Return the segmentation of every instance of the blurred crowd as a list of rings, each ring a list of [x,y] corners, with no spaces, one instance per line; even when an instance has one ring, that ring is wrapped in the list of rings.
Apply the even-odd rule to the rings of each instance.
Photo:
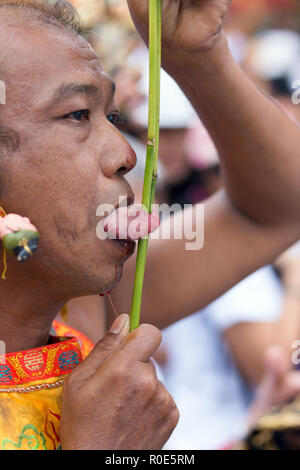
[[[170,449],[218,449],[227,447],[241,438],[257,416],[262,400],[270,406],[277,404],[279,397],[275,392],[276,380],[280,381],[280,371],[275,369],[280,361],[287,368],[291,367],[292,344],[300,338],[300,248],[296,245],[273,266],[265,267],[252,275],[205,309],[165,330],[163,345],[156,358],[161,368],[165,383],[173,395],[181,413],[180,423],[166,447]],[[233,0],[231,13],[226,20],[226,30],[233,56],[259,88],[273,97],[292,118],[300,122],[300,106],[292,102],[293,87],[300,78],[300,4],[298,0]],[[141,195],[146,151],[148,115],[148,53],[136,32],[130,18],[125,0],[71,0],[78,10],[82,18],[85,35],[100,58],[104,70],[112,76],[117,85],[116,102],[121,111],[120,129],[131,143],[139,157],[137,167],[129,177],[138,199]],[[157,196],[157,202],[178,203],[182,205],[201,202],[222,187],[222,174],[216,148],[192,107],[176,84],[166,73],[162,71],[162,86],[159,182]],[[79,329],[84,329],[93,341],[98,339],[100,330],[105,328],[97,318],[100,304],[97,298],[97,314],[83,301],[82,307],[76,300],[69,316]],[[89,309],[92,327],[81,326],[80,312]],[[269,385],[273,373],[273,388]],[[293,295],[289,294],[293,285]]]

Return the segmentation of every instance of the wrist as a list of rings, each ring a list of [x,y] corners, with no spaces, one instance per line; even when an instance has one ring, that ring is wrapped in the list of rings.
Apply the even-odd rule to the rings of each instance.
[[[221,32],[203,48],[196,52],[192,52],[180,50],[168,49],[162,49],[162,66],[170,75],[175,76],[188,74],[191,69],[199,68],[202,70],[218,67],[231,56],[228,46],[227,38],[225,34]]]

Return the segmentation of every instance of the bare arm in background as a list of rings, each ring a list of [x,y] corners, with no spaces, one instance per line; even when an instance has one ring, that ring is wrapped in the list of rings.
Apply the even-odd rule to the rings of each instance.
[[[259,92],[234,61],[228,49],[226,38],[220,30],[229,2],[222,0],[204,0],[191,1],[163,0],[163,66],[176,80],[189,98],[216,143],[222,162],[226,188],[206,203],[205,222],[205,245],[201,251],[185,251],[186,240],[151,240],[145,280],[142,311],[144,321],[151,321],[160,327],[164,327],[196,311],[216,298],[253,271],[270,262],[300,236],[300,132],[298,127],[270,100]],[[119,307],[124,311],[129,309],[135,263],[133,258],[126,266],[124,278],[114,295]],[[138,30],[147,41],[147,0],[128,0],[129,6]]]

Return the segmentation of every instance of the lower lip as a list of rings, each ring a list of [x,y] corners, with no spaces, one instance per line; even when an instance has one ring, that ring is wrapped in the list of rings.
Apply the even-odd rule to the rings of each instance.
[[[127,240],[129,241],[114,239],[110,241],[112,242],[116,245],[123,251],[126,256],[129,256],[133,254],[135,250],[136,244],[136,242]]]

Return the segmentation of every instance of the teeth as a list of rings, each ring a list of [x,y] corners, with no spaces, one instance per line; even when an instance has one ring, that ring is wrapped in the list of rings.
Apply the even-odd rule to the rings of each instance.
[[[132,205],[134,206],[120,208],[110,214],[103,222],[103,228],[110,239],[131,240],[138,240],[145,237],[159,228],[160,222],[158,213],[156,212],[149,214],[144,210],[142,205]]]

